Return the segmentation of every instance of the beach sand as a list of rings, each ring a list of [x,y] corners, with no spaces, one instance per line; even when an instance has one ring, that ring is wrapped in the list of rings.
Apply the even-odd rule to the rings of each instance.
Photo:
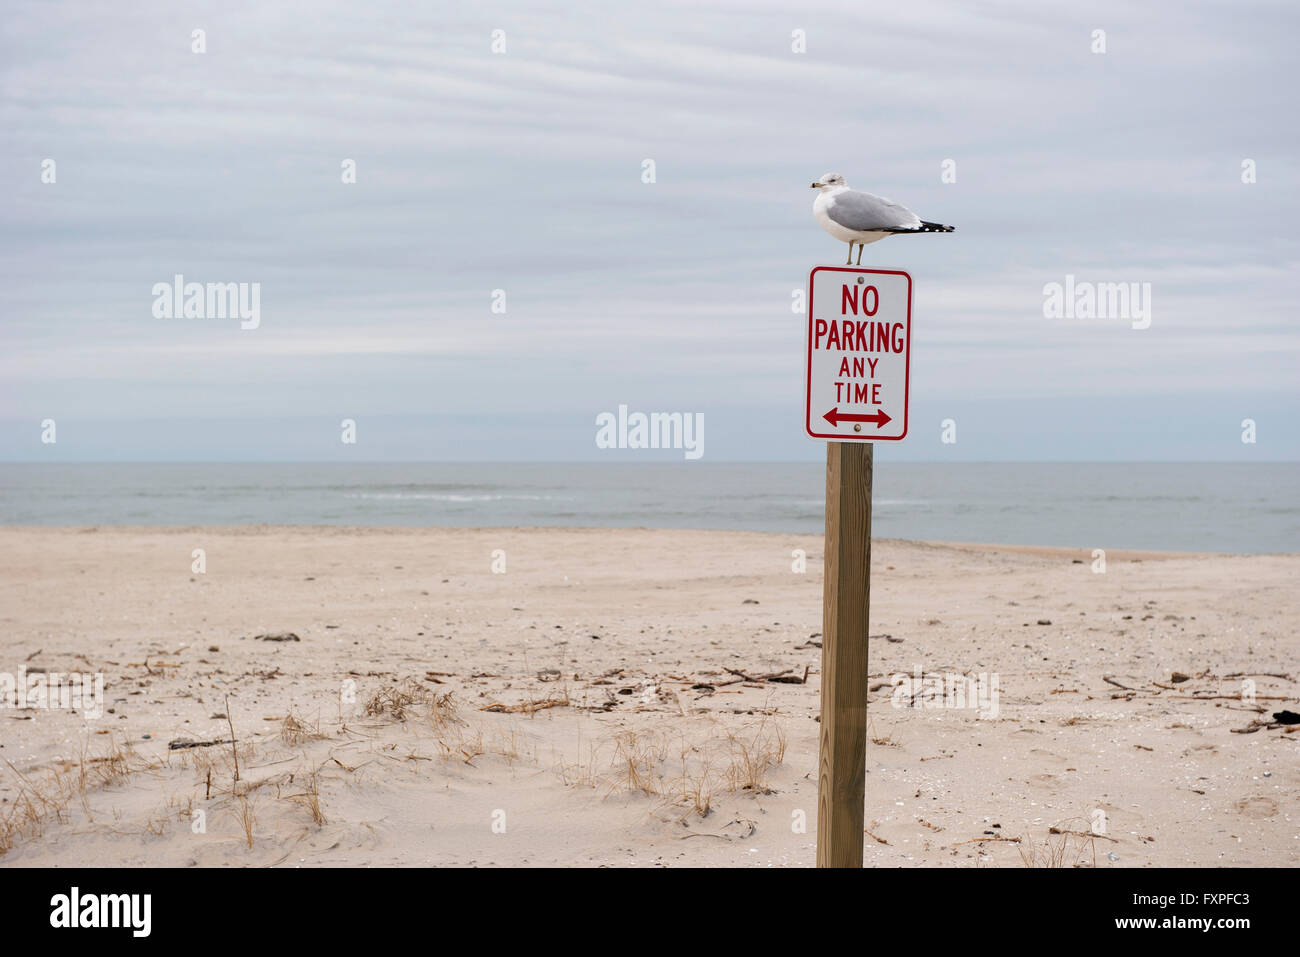
[[[740,532],[579,529],[104,528],[0,528],[0,672],[103,672],[105,713],[95,721],[62,709],[0,709],[0,866],[143,865],[598,865],[811,866],[815,860],[822,566],[820,537]],[[882,541],[874,543],[865,857],[868,866],[1150,866],[1293,865],[1300,861],[1300,735],[1280,726],[1234,734],[1298,699],[1296,666],[1300,557],[1109,553],[1099,574],[1091,551]],[[996,675],[997,707],[896,707],[893,674]],[[1253,680],[1256,706],[1242,700],[1243,680]],[[194,549],[204,549],[205,572],[192,572]],[[220,744],[169,750],[180,739]],[[301,640],[269,641],[255,636],[285,633]]]

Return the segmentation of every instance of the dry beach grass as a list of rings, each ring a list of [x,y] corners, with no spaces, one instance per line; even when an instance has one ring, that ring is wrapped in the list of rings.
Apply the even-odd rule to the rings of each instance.
[[[182,865],[808,865],[814,862],[821,568],[818,537],[758,533],[564,529],[0,528],[0,670],[102,671],[108,712],[94,722],[63,710],[0,709],[0,866],[177,864]],[[1093,573],[1091,550],[1014,549],[878,541],[874,559],[866,861],[878,865],[1040,866],[1293,865],[1300,858],[1295,727],[1258,723],[1297,703],[1295,618],[1300,557],[1108,554],[1105,574]],[[896,707],[894,674],[998,675],[1000,695],[996,717],[967,708]],[[193,549],[205,549],[207,572],[191,573]],[[806,574],[792,571],[792,550],[807,552]],[[496,549],[508,556],[504,575],[490,570]],[[1255,704],[1241,698],[1244,680],[1254,681]]]

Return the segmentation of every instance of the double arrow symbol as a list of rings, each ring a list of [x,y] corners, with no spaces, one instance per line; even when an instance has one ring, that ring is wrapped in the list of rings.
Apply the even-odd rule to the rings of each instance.
[[[875,422],[878,429],[882,427],[892,419],[882,410],[870,415],[845,413],[840,413],[837,407],[831,410],[822,417],[835,427],[841,422]]]

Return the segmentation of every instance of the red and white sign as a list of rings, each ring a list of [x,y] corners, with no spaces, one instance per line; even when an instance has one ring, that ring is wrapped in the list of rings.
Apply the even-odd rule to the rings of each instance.
[[[904,271],[822,266],[813,268],[809,277],[809,312],[806,345],[806,396],[805,427],[809,436],[816,439],[877,441],[902,440],[907,433],[912,278]]]

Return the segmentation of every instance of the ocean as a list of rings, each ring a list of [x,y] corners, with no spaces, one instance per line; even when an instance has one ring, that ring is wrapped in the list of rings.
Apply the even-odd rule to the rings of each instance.
[[[187,525],[320,524],[388,526],[590,526],[757,530],[815,534],[823,530],[824,466],[820,463],[682,463],[370,464],[0,464],[0,525]],[[872,534],[881,537],[968,542],[1245,553],[1300,552],[1300,463],[1221,464],[1119,463],[876,463]]]

